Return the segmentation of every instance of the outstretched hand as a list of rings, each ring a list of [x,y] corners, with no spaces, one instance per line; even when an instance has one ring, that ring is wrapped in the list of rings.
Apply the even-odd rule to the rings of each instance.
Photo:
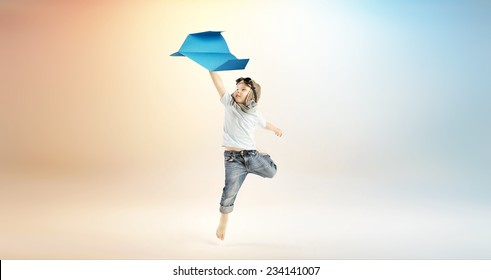
[[[265,129],[270,130],[274,132],[276,136],[281,137],[283,133],[281,129],[277,128],[276,126],[269,122],[266,122],[266,124]]]

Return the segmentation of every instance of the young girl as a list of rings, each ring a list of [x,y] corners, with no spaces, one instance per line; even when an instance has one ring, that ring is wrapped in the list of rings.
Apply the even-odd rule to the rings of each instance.
[[[272,178],[276,173],[277,167],[268,154],[261,153],[256,150],[254,135],[254,130],[256,123],[265,129],[273,131],[277,136],[282,137],[282,131],[269,122],[266,122],[256,107],[260,97],[261,93],[260,85],[250,78],[240,78],[236,80],[236,90],[231,94],[226,92],[221,78],[217,72],[209,72],[215,86],[220,96],[220,100],[223,105],[225,110],[223,140],[225,167],[225,186],[222,193],[220,204],[220,209],[221,215],[219,225],[216,231],[216,235],[220,239],[224,241],[228,218],[228,214],[233,211],[234,203],[239,190],[246,177],[250,173],[255,174],[267,178]]]

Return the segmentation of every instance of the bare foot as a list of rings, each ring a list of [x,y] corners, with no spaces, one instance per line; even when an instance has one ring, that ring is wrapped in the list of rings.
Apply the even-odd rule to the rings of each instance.
[[[224,214],[222,213],[220,218],[220,222],[216,231],[216,235],[219,239],[224,240],[225,236],[226,229],[228,220],[228,214]]]

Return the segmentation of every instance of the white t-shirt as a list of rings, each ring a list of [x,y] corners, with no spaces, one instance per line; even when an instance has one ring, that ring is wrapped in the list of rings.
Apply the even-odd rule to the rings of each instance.
[[[224,107],[224,120],[223,147],[231,147],[249,150],[255,150],[256,148],[254,133],[255,126],[258,124],[263,128],[267,125],[265,120],[257,109],[252,112],[247,113],[233,106],[233,98],[230,93],[225,93],[220,100]]]

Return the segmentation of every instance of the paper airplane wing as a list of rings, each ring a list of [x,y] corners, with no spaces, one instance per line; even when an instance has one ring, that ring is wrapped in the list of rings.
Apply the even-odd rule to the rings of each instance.
[[[211,71],[239,70],[245,68],[249,60],[250,59],[237,59],[234,55],[230,53],[229,49],[225,40],[221,34],[221,31],[208,31],[205,32],[189,34],[184,42],[178,52],[171,54],[171,56],[186,56],[188,57],[202,66]]]

